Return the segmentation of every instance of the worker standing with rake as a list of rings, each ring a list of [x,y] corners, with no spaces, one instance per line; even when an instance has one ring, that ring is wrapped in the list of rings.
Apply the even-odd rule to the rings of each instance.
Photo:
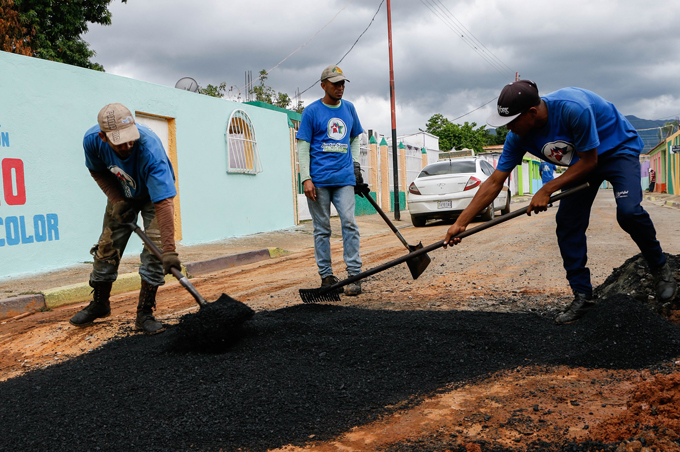
[[[133,231],[126,223],[134,222],[140,212],[146,233],[157,246],[163,250],[161,261],[145,247],[140,255],[141,263],[140,269],[141,285],[135,327],[147,334],[161,333],[165,328],[153,315],[156,303],[156,293],[159,286],[164,284],[164,276],[173,267],[181,269],[181,264],[175,249],[173,199],[176,195],[175,180],[172,166],[157,135],[146,126],[136,124],[131,112],[123,104],[115,103],[106,106],[99,112],[97,125],[87,131],[83,141],[86,165],[94,179],[107,197],[102,233],[97,244],[91,250],[94,261],[89,283],[93,288],[93,299],[87,307],[77,313],[70,319],[70,323],[79,327],[91,325],[95,319],[109,316],[111,311],[109,298],[113,282],[117,279],[118,268],[129,238]]]
[[[359,136],[363,130],[353,104],[342,99],[347,79],[339,67],[332,65],[324,69],[321,76],[321,87],[325,93],[323,98],[312,103],[303,110],[300,128],[297,134],[298,156],[301,179],[313,222],[314,232],[315,256],[323,287],[330,286],[338,282],[338,278],[333,275],[330,244],[331,227],[330,222],[330,204],[334,205],[340,216],[343,240],[343,255],[349,277],[360,273],[362,264],[359,252],[360,234],[355,219],[355,186],[359,187],[363,182],[359,161],[360,153]],[[345,294],[354,296],[361,294],[361,281],[346,286]]]
[[[582,317],[595,305],[590,274],[587,264],[586,232],[593,202],[603,181],[609,181],[612,185],[617,207],[617,220],[622,229],[631,236],[647,262],[654,277],[656,297],[661,307],[667,309],[677,294],[677,284],[658,240],[652,220],[642,206],[641,172],[639,158],[643,143],[635,129],[616,107],[595,93],[579,88],[564,88],[540,98],[535,83],[529,80],[520,80],[505,86],[498,99],[497,111],[486,120],[493,127],[507,126],[509,131],[496,169],[482,185],[470,204],[448,230],[444,240],[445,244],[456,244],[461,240],[453,237],[465,230],[470,221],[496,197],[510,173],[521,161],[526,152],[557,165],[569,167],[561,176],[546,183],[532,198],[526,213],[546,211],[553,192],[585,182],[589,182],[589,188],[562,200],[556,215],[557,238],[567,277],[575,298],[569,307],[555,318],[557,324],[570,323]]]

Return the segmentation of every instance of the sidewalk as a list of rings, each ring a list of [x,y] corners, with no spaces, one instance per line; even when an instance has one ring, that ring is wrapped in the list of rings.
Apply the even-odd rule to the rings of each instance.
[[[247,264],[313,248],[312,221],[306,221],[299,225],[287,229],[223,240],[218,242],[193,246],[184,246],[178,244],[177,249],[184,266],[183,273],[193,276]],[[0,319],[22,317],[33,312],[86,301],[90,299],[92,289],[88,283],[92,265],[91,261],[52,272],[6,279],[0,282]],[[120,265],[118,278],[112,289],[112,295],[120,293],[138,290],[140,286],[140,279],[138,273],[140,250],[128,249]],[[392,234],[389,228],[378,214],[356,217],[362,239],[370,236]],[[331,219],[332,231],[331,241],[342,241],[340,221],[337,217]],[[413,227],[407,210],[401,213],[401,221],[394,222],[398,229]],[[97,238],[93,237],[91,242],[82,242],[83,251],[87,252]],[[173,276],[166,276],[166,281],[174,280]],[[388,213],[388,217],[393,220],[393,213]]]

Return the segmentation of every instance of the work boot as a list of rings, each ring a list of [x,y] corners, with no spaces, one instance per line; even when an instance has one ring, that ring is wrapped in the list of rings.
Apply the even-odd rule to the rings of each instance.
[[[321,288],[331,286],[339,282],[339,280],[336,276],[332,275],[330,275],[323,278],[322,277]]]
[[[156,294],[158,287],[147,282],[142,279],[136,318],[135,326],[138,330],[142,330],[146,334],[156,334],[165,331],[165,328],[161,323],[157,321],[153,315],[156,303]]]
[[[109,298],[113,282],[94,282],[90,281],[89,283],[92,288],[93,286],[93,299],[88,306],[74,315],[69,321],[73,326],[82,327],[92,325],[94,320],[98,318],[102,318],[110,316],[110,303]]]
[[[346,286],[344,291],[345,295],[352,296],[356,296],[362,293],[361,281],[357,281],[352,283],[351,283]],[[352,276],[354,275],[349,275]]]
[[[662,306],[671,302],[676,297],[678,286],[668,262],[666,262],[663,266],[651,271],[653,274],[657,300]]]
[[[575,291],[573,291],[575,297],[570,306],[555,318],[555,322],[558,324],[563,324],[572,322],[577,320],[584,316],[595,304],[592,300],[592,296],[588,296],[585,294]]]

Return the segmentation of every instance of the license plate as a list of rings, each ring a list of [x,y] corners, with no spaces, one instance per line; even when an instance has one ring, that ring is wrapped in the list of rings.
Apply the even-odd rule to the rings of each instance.
[[[452,208],[452,201],[450,200],[446,201],[438,201],[438,209],[448,209]]]

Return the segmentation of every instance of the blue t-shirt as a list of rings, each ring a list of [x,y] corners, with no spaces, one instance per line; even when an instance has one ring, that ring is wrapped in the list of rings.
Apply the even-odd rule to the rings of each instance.
[[[101,130],[98,124],[86,132],[83,142],[87,169],[97,172],[109,171],[115,175],[120,183],[125,198],[139,200],[150,199],[153,203],[172,197],[176,195],[174,172],[172,166],[158,137],[151,129],[141,124],[136,124],[140,133],[140,139],[136,141],[128,158],[122,159],[116,154],[109,144],[102,141],[98,134]]]
[[[321,187],[356,185],[350,146],[350,139],[360,135],[363,131],[357,114],[354,105],[348,101],[342,100],[339,108],[332,108],[317,100],[304,109],[299,130],[296,138],[310,143],[310,176],[314,185]]]
[[[554,175],[555,165],[551,163],[547,162],[542,162],[540,165],[540,171],[543,184],[544,183],[546,183],[554,179]]]
[[[507,135],[503,151],[497,166],[499,171],[510,172],[520,163],[524,154],[528,152],[542,159],[561,166],[570,166],[580,159],[576,152],[583,152],[597,148],[598,155],[610,152],[610,155],[625,153],[638,156],[643,148],[643,143],[634,127],[630,123],[612,104],[593,92],[583,89],[570,87],[559,90],[542,97],[548,109],[548,122],[545,127],[539,130],[532,130],[523,138],[511,132]]]

